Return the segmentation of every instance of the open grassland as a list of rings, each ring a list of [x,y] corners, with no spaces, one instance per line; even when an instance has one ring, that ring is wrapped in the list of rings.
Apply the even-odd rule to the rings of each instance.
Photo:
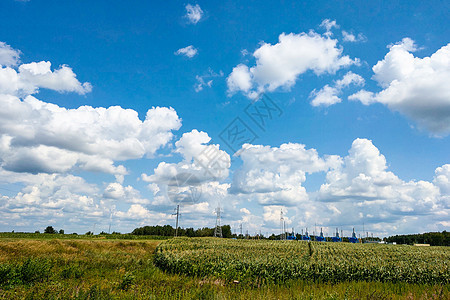
[[[222,278],[213,272],[178,274],[176,269],[159,268],[154,264],[161,259],[161,253],[174,262],[185,262],[190,255],[200,255],[205,263],[211,263],[211,257],[215,257],[217,264],[225,263],[224,268],[240,253],[243,263],[255,260],[256,254],[253,259],[248,251],[262,254],[258,248],[262,242],[221,240],[205,238],[193,239],[175,239],[166,241],[152,240],[64,239],[50,239],[16,238],[0,238],[0,299],[188,299],[449,299],[449,284],[420,284],[401,282],[370,282],[362,281],[326,282],[298,279],[287,279],[282,283],[278,283],[244,280],[237,284]],[[294,244],[279,242],[266,242],[265,254],[275,258],[280,256],[281,252],[306,258],[309,249],[306,243],[294,242],[300,246],[297,250],[289,248]],[[192,264],[200,264],[201,259],[193,259]],[[221,258],[228,253],[228,260],[222,262]],[[448,265],[448,256],[444,256],[444,263]],[[155,250],[159,249],[155,258]]]

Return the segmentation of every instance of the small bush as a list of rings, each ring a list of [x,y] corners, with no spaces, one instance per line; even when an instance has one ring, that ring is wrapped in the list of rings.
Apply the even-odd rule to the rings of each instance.
[[[124,290],[128,290],[130,286],[131,286],[135,279],[135,276],[131,273],[126,273],[123,277],[121,283],[119,285],[119,289]]]
[[[51,272],[50,273],[53,263],[49,260],[28,258],[21,264],[4,264],[0,265],[0,286],[14,285],[17,284],[30,284],[36,282],[40,282],[47,281],[50,276]]]

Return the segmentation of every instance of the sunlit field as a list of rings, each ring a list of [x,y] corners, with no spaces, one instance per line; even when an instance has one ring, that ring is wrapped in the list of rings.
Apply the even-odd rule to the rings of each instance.
[[[332,243],[284,241],[250,240],[241,240],[206,238],[185,238],[166,241],[157,248],[155,263],[163,269],[192,275],[213,276],[231,281],[236,280],[252,283],[261,282],[282,283],[292,279],[301,279],[325,282],[367,281],[420,283],[435,284],[448,284],[450,280],[449,266],[450,258],[450,253],[446,247],[416,247],[404,245],[357,244],[345,243]]]
[[[108,239],[104,237],[62,238],[57,239],[44,235],[15,238],[11,235],[0,239],[0,299],[7,299],[229,299],[449,299],[448,251],[442,247],[415,248],[411,246],[396,246],[305,243],[307,242],[255,241],[206,238],[180,238],[163,241],[148,239],[133,240],[121,239]],[[370,270],[362,272],[361,267]],[[384,274],[393,272],[390,277]]]

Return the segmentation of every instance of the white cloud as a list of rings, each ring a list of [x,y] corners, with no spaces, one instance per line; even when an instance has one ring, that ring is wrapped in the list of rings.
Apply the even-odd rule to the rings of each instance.
[[[194,47],[191,45],[188,46],[183,48],[178,49],[175,53],[177,55],[184,55],[189,58],[191,58],[195,56],[198,52],[198,50]]]
[[[292,222],[289,217],[287,217],[288,210],[286,207],[278,205],[270,205],[268,206],[264,206],[263,211],[263,219],[266,223],[270,223],[276,227],[276,226],[281,227],[281,221],[282,211],[283,213],[283,222],[287,225],[291,224]]]
[[[441,167],[436,168],[435,173],[434,184],[439,187],[440,190],[442,195],[446,195],[449,201],[448,204],[450,204],[450,164],[446,164]]]
[[[281,87],[287,89],[294,85],[299,75],[311,70],[317,75],[325,73],[333,73],[342,68],[358,63],[358,59],[351,60],[348,56],[342,56],[343,49],[337,46],[337,40],[322,36],[312,31],[312,32],[296,34],[292,33],[288,34],[282,33],[279,37],[279,42],[274,45],[264,43],[252,54],[256,59],[256,65],[250,68],[243,64],[237,65],[227,79],[228,91],[230,95],[238,91],[244,92],[247,96],[252,97],[257,93],[274,90]]]
[[[401,42],[391,46],[384,59],[380,61],[372,68],[374,72],[373,79],[377,81],[383,90],[377,93],[373,93],[363,90],[349,97],[350,100],[358,100],[367,105],[376,102],[384,104],[390,109],[401,113],[416,122],[421,127],[436,135],[448,135],[450,131],[450,86],[447,81],[450,76],[450,44],[444,46],[430,56],[422,58],[415,57],[411,52],[417,50],[413,40],[405,37]]]
[[[343,30],[342,32],[343,40],[343,41],[348,42],[363,42],[367,40],[367,38],[361,33],[359,33],[356,37],[354,34]]]
[[[333,156],[320,157],[315,149],[305,149],[303,144],[283,144],[279,148],[275,147],[252,145],[245,145],[245,150],[240,155],[242,166],[235,171],[229,195],[241,202],[257,203],[263,206],[263,225],[276,231],[280,221],[280,210],[283,209],[284,216],[297,227],[311,227],[315,222],[331,228],[342,227],[349,232],[353,226],[359,227],[364,221],[367,230],[383,235],[401,232],[441,230],[450,213],[450,165],[445,165],[436,169],[436,175],[433,182],[411,180],[406,182],[388,170],[386,159],[370,141],[365,139],[356,139],[353,143],[348,155],[344,157]],[[309,173],[326,172],[326,180],[317,192],[307,192],[303,186]],[[253,216],[246,208],[239,211],[245,216]]]
[[[362,139],[356,139],[353,143],[348,156],[344,157],[340,166],[326,173],[326,182],[320,188],[316,199],[333,204],[327,207],[331,214],[330,222],[337,224],[360,224],[364,222],[374,225],[384,223],[391,230],[395,227],[399,228],[405,216],[428,216],[437,222],[448,216],[449,210],[445,200],[446,190],[439,191],[439,187],[430,182],[422,181],[411,181],[407,182],[400,179],[393,173],[387,170],[386,159],[373,144],[370,140]],[[444,171],[447,167],[437,168],[435,182],[443,182],[445,186],[446,176]],[[418,224],[408,223],[411,229]],[[442,178],[438,177],[442,174]]]
[[[224,151],[220,149],[218,144],[208,144],[211,139],[206,132],[195,130],[185,133],[175,144],[175,148],[174,152],[181,154],[184,159],[178,163],[172,163],[160,162],[152,175],[142,174],[142,180],[152,183],[152,189],[154,191],[156,183],[158,192],[155,196],[155,200],[153,204],[157,205],[168,204],[168,200],[186,202],[194,202],[199,200],[200,196],[211,199],[218,195],[225,196],[228,188],[228,184],[219,184],[219,181],[226,179],[228,176],[231,163],[230,156]]]
[[[188,20],[189,22],[193,24],[197,24],[201,19],[203,15],[203,11],[198,4],[194,5],[188,4],[185,7],[186,11],[186,15],[185,16]]]
[[[325,85],[322,89],[318,91],[314,90],[311,92],[310,97],[314,97],[310,104],[313,106],[329,106],[338,103],[339,103],[343,100],[338,96],[339,91],[340,92],[337,88],[333,87],[328,86],[330,85]]]
[[[124,187],[121,183],[117,182],[112,182],[106,187],[103,194],[103,198],[108,199],[113,199],[113,200],[136,204],[149,204],[150,201],[141,197],[140,193],[130,185]]]
[[[243,64],[239,64],[238,66],[234,67],[232,72],[227,79],[228,91],[231,95],[232,94],[238,91],[248,92],[252,87],[253,83],[252,82],[252,75],[249,70],[248,66],[247,66]]]
[[[364,85],[365,81],[364,80],[361,76],[350,71],[348,73],[344,75],[344,76],[341,80],[337,80],[336,83],[336,87],[341,88],[347,87],[352,84],[359,85]]]
[[[30,96],[22,100],[14,96],[0,95],[0,105],[4,108],[0,113],[0,134],[4,151],[0,155],[0,164],[6,169],[21,172],[40,173],[65,172],[76,166],[85,170],[121,174],[126,174],[125,168],[121,166],[115,168],[114,161],[142,158],[144,156],[152,157],[158,149],[164,146],[171,140],[173,135],[171,131],[179,129],[181,122],[173,108],[156,107],[148,110],[145,121],[140,120],[136,111],[119,107],[101,108],[95,108],[88,106],[83,106],[76,109],[68,109],[44,102]]]
[[[376,102],[375,100],[374,93],[369,91],[363,90],[361,90],[349,96],[348,99],[352,101],[357,100],[359,100],[362,104],[367,105],[369,105]]]
[[[338,164],[339,160],[337,156],[328,156],[321,159],[315,149],[305,149],[305,145],[289,143],[291,144],[282,144],[279,148],[266,146],[245,144],[242,151],[239,156],[243,162],[242,167],[235,171],[231,188],[231,192],[235,194],[243,194],[263,205],[276,205],[280,204],[292,206],[308,200],[308,194],[302,184],[306,179],[306,173],[313,173],[327,170],[329,168]]]
[[[37,63],[35,62],[20,65],[17,70],[10,67],[0,68],[0,93],[3,94],[15,95],[23,97],[29,95],[37,93],[40,88],[44,88],[54,90],[60,92],[75,92],[79,94],[85,94],[91,91],[92,87],[90,83],[86,82],[82,84],[77,79],[75,74],[70,67],[63,65],[59,69],[52,71],[50,62],[41,61]]]
[[[97,192],[96,186],[86,183],[82,178],[71,175],[57,175],[39,174],[26,178],[22,178],[26,184],[22,191],[11,197],[3,196],[3,200],[0,203],[1,211],[0,223],[7,222],[10,218],[14,216],[19,218],[29,225],[35,226],[47,222],[52,219],[59,219],[72,215],[77,215],[82,214],[85,219],[103,214],[102,210],[92,196]],[[4,171],[1,171],[2,175],[6,175]]]
[[[250,215],[252,213],[246,208],[241,208],[240,211],[241,212],[247,215]]]
[[[10,46],[5,43],[0,41],[0,67],[3,66],[10,67],[15,66],[18,64],[20,56],[20,51],[14,49]]]
[[[336,22],[335,20],[324,19],[320,25],[320,27],[324,28],[326,29],[325,36],[331,36],[332,34],[331,29],[334,28],[339,28],[339,26]]]
[[[365,84],[364,79],[359,75],[350,71],[341,79],[336,81],[334,87],[328,86],[330,85],[325,85],[321,90],[317,91],[316,90],[312,91],[310,97],[314,97],[310,104],[313,106],[318,106],[322,105],[325,106],[329,106],[340,102],[343,100],[339,96],[343,88],[347,87],[352,84],[360,86]]]
[[[202,91],[205,87],[212,87],[213,83],[213,78],[220,77],[224,76],[222,71],[218,72],[220,73],[215,73],[210,67],[207,72],[202,75],[196,75],[196,78],[197,82],[194,86],[195,91],[198,92]]]
[[[33,94],[38,93],[40,88],[44,88],[54,90],[60,92],[75,92],[79,94],[84,94],[89,93],[92,89],[90,82],[80,83],[71,68],[64,64],[58,69],[51,71],[51,63],[48,61],[34,62],[17,66],[19,62],[19,58],[21,52],[12,48],[3,42],[0,42],[0,94],[12,95],[22,97]]]

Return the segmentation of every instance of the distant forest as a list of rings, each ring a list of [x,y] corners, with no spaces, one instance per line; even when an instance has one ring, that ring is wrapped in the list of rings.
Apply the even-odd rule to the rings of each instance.
[[[175,228],[169,225],[159,226],[146,226],[134,229],[131,234],[136,235],[147,235],[168,236],[175,236]],[[206,227],[197,229],[191,228],[185,228],[187,229],[178,228],[178,236],[197,237],[202,237],[213,236],[215,228],[209,228]],[[222,234],[224,238],[229,238],[233,237],[230,226],[227,225],[222,226]]]
[[[417,244],[429,244],[432,246],[450,246],[450,232],[445,231],[441,232],[432,232],[420,234],[398,235],[387,237],[386,241],[390,243],[395,242],[398,244],[410,244],[408,245]]]

